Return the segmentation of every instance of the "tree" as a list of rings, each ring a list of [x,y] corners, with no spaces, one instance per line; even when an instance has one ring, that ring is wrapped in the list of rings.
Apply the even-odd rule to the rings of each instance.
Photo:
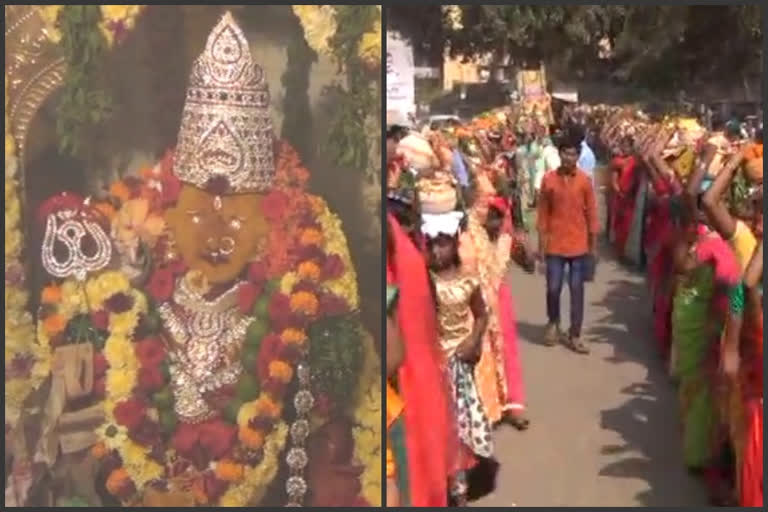
[[[573,6],[492,5],[460,5],[463,24],[459,29],[451,28],[437,6],[394,6],[389,9],[390,26],[411,39],[415,48],[428,46],[438,53],[447,47],[454,54],[469,58],[490,54],[498,58],[509,57],[519,64],[545,62],[550,68],[564,70],[575,76],[615,80],[668,92],[705,83],[727,83],[760,76],[762,61],[761,8],[754,4],[689,6],[674,5],[652,6],[593,5]],[[600,59],[600,44],[604,39],[611,43],[614,53],[611,59]]]

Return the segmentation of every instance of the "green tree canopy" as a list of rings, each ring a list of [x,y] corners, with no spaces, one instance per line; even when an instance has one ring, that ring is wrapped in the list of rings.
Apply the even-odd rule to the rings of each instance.
[[[508,5],[459,5],[462,15],[462,28],[455,29],[438,6],[392,6],[388,12],[388,26],[410,38],[415,47],[436,56],[448,47],[453,54],[468,57],[491,53],[498,58],[507,56],[519,64],[542,61],[552,68],[569,71],[580,77],[605,78],[670,91],[704,82],[740,81],[760,76],[762,57],[761,9],[756,3],[708,6],[633,6],[611,5],[556,6]],[[611,42],[613,53],[609,59],[598,58],[602,40]]]

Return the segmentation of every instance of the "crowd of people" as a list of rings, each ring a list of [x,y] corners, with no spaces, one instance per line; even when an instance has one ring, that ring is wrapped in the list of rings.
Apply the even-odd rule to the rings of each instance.
[[[581,340],[585,286],[595,275],[600,233],[605,233],[617,259],[647,270],[656,342],[679,389],[683,447],[687,468],[707,479],[714,504],[762,506],[762,128],[749,139],[731,123],[704,128],[694,119],[652,119],[638,111],[603,107],[580,109],[582,116],[550,120],[527,118],[513,107],[496,110],[465,123],[454,121],[417,131],[394,113],[388,116],[387,151],[387,296],[388,318],[387,341],[387,479],[388,505],[434,506],[463,505],[467,502],[467,475],[481,460],[493,458],[492,431],[504,424],[522,431],[528,428],[522,365],[519,355],[513,295],[507,276],[512,262],[533,273],[538,265],[546,276],[548,324],[544,341],[547,345],[564,344],[578,354],[589,354],[589,345]],[[560,331],[560,295],[566,278],[570,291],[570,326]],[[601,223],[598,205],[605,199],[608,219]]]
[[[609,237],[617,257],[646,267],[651,292],[655,339],[679,391],[684,461],[689,470],[704,477],[714,504],[762,507],[762,324],[762,162],[762,127],[746,137],[738,121],[716,122],[707,130],[693,119],[670,120],[653,123],[624,114],[607,121],[600,135],[614,151],[609,192]]]

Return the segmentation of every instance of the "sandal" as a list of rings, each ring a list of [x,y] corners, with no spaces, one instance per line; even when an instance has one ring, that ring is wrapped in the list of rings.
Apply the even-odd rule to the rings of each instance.
[[[524,431],[528,429],[530,425],[530,420],[524,417],[506,413],[502,421],[508,424],[515,428],[519,431]]]
[[[582,342],[580,338],[576,337],[569,337],[566,343],[569,348],[575,352],[581,354],[585,355],[590,353],[590,349]]]
[[[548,346],[553,346],[557,345],[560,340],[562,336],[559,326],[551,324],[547,326],[544,338],[545,344]]]

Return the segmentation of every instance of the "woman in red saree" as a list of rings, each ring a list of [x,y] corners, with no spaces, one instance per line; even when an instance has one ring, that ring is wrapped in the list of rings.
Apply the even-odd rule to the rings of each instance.
[[[744,400],[745,418],[745,429],[744,446],[740,471],[739,505],[745,507],[763,507],[763,306],[762,277],[763,245],[759,244],[745,274],[744,280],[745,308],[740,348],[740,383]]]
[[[400,434],[405,453],[404,460],[394,455],[399,465],[395,471],[407,475],[407,489],[400,489],[401,506],[436,507],[447,507],[449,478],[455,470],[458,441],[448,394],[449,386],[442,369],[441,357],[437,344],[437,323],[434,303],[425,262],[422,254],[413,244],[392,215],[388,215],[387,248],[387,283],[397,287],[398,295],[395,309],[404,347],[404,357],[397,375],[396,389],[403,405]]]
[[[663,129],[641,155],[644,165],[648,173],[653,192],[653,198],[646,213],[643,245],[646,251],[648,278],[653,301],[654,333],[662,355],[669,356],[671,341],[671,324],[672,302],[674,284],[673,249],[680,234],[676,221],[680,215],[682,186],[678,183],[671,165],[663,158],[662,153],[672,134]]]
[[[611,173],[612,179],[611,183],[612,193],[611,209],[612,225],[612,238],[616,252],[619,258],[623,257],[625,247],[631,230],[635,208],[635,192],[637,181],[637,160],[632,151],[632,140],[627,136],[621,143],[620,154],[611,161]]]
[[[733,447],[736,452],[736,494],[739,507],[763,507],[763,412],[762,408],[763,390],[763,350],[762,269],[763,250],[761,243],[755,251],[746,271],[742,282],[730,291],[730,316],[729,329],[724,337],[722,371],[732,387],[733,397],[729,404],[730,410],[729,418]]]

